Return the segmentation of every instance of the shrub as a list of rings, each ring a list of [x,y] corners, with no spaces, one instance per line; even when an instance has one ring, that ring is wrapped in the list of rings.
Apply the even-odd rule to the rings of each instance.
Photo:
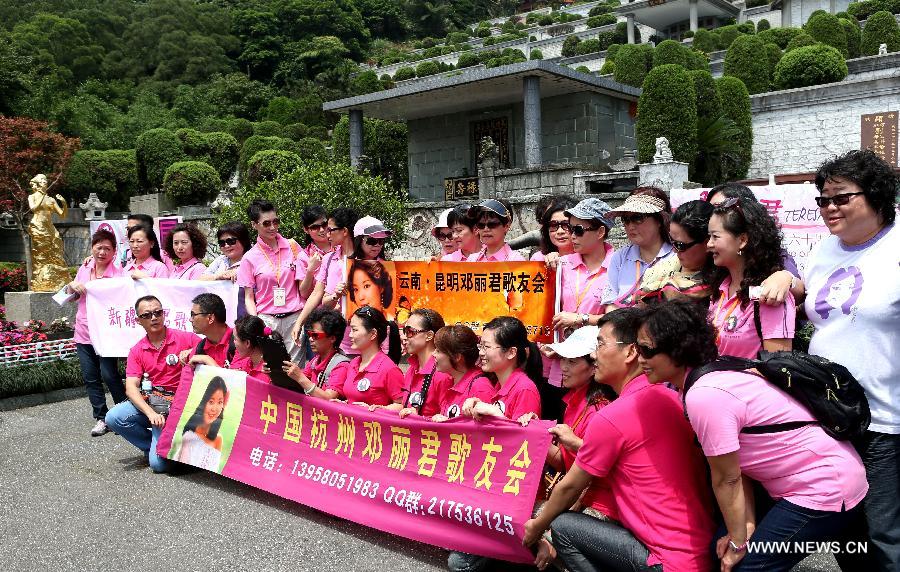
[[[866,20],[871,16],[880,11],[886,11],[896,13],[900,13],[900,3],[887,0],[867,0],[860,2],[853,2],[849,4],[847,12],[859,20]]]
[[[589,39],[581,42],[577,45],[575,50],[577,55],[584,55],[598,52],[601,50],[600,45],[599,39]]]
[[[675,64],[680,65],[686,69],[693,69],[696,63],[689,48],[674,40],[665,40],[656,46],[653,57],[653,67],[668,64]]]
[[[167,129],[159,128],[147,131],[141,134],[136,141],[136,157],[138,168],[138,175],[141,186],[149,190],[161,187],[167,169],[171,164],[186,159],[181,143],[175,133]]]
[[[530,60],[542,60],[543,58],[543,54],[541,50],[539,49],[532,49],[530,52]]]
[[[420,42],[420,47],[426,49],[432,48],[438,43],[436,39],[431,37],[424,37]]]
[[[221,182],[226,183],[237,166],[239,154],[239,147],[236,139],[227,133],[221,132],[204,133],[190,129],[180,129],[175,133],[182,142],[185,154],[192,160],[204,162],[212,166],[218,172]],[[278,129],[280,134],[282,129]]]
[[[861,31],[858,25],[853,23],[847,19],[840,19],[839,21],[845,33],[847,41],[847,56],[850,58],[856,58],[860,56]]]
[[[475,36],[481,38],[489,38],[492,34],[491,28],[487,26],[479,26],[475,31]]]
[[[641,87],[648,72],[651,66],[648,62],[647,49],[635,44],[625,44],[620,47],[616,54],[614,72],[614,81],[634,87]]]
[[[177,205],[196,204],[201,204],[213,198],[221,188],[221,181],[218,174],[214,168],[206,163],[197,161],[183,161],[172,164],[166,171],[163,184],[166,193]]]
[[[716,88],[720,98],[724,115],[732,121],[740,131],[740,136],[738,141],[740,149],[738,163],[726,175],[725,180],[734,180],[746,178],[751,160],[753,137],[751,107],[751,100],[746,87],[742,81],[735,77],[725,76],[716,80]]]
[[[729,25],[718,28],[717,30],[719,37],[719,50],[727,50],[734,41],[738,37],[742,34],[737,25]]]
[[[0,399],[37,393],[43,393],[61,389],[82,387],[84,382],[78,359],[60,359],[33,365],[17,366],[5,368],[0,368]]]
[[[782,49],[785,49],[790,41],[795,37],[803,33],[803,30],[799,28],[771,28],[756,35],[765,43],[773,43],[777,45]]]
[[[604,63],[599,72],[600,75],[609,75],[615,73],[615,62],[611,59],[607,59]]]
[[[393,240],[402,240],[404,234],[406,219],[403,202],[395,191],[384,178],[362,175],[351,168],[348,163],[314,162],[303,162],[293,171],[280,177],[274,181],[263,181],[254,187],[246,187],[237,193],[230,205],[222,209],[218,217],[219,225],[231,220],[240,220],[249,224],[246,212],[247,205],[255,198],[266,198],[275,204],[281,220],[280,232],[286,236],[301,236],[303,229],[301,215],[305,206],[318,204],[329,210],[339,207],[351,207],[362,213],[377,217],[393,230]]]
[[[884,11],[880,11],[875,13],[867,19],[865,26],[862,32],[860,50],[861,55],[865,56],[878,54],[879,46],[883,43],[887,44],[887,48],[888,52],[893,52],[900,51],[900,29],[895,18],[890,12]]]
[[[618,50],[621,46],[621,44],[610,44],[606,49],[606,55],[607,59],[614,59]]]
[[[611,5],[601,4],[591,8],[588,14],[589,17],[594,17],[606,14],[612,12],[614,8]]]
[[[564,57],[571,57],[577,54],[577,46],[581,43],[581,39],[577,36],[568,36],[564,41],[562,46],[561,55]]]
[[[782,50],[775,44],[770,43],[765,45],[769,66],[769,74],[770,84],[774,86],[774,71],[777,65],[783,56]]]
[[[748,21],[738,25],[738,31],[743,34],[756,34],[756,29],[753,21]]]
[[[68,196],[79,202],[84,201],[91,192],[96,192],[101,201],[108,202],[108,211],[129,211],[129,198],[136,194],[139,188],[138,171],[135,150],[82,150],[75,153],[69,165],[64,178]]]
[[[837,49],[823,44],[800,47],[785,53],[775,70],[775,84],[780,89],[798,88],[836,82],[846,77],[848,70],[845,60]]]
[[[307,136],[308,131],[308,127],[301,123],[295,123],[284,127],[282,131],[281,136],[287,139],[297,141]]]
[[[501,57],[501,54],[499,50],[494,49],[492,50],[486,50],[476,54],[480,63],[485,63],[492,59]]]
[[[802,33],[793,38],[788,44],[784,51],[786,53],[798,48],[817,44],[818,42],[806,33]]]
[[[322,140],[314,137],[306,137],[298,141],[297,140],[298,154],[303,160],[326,160],[328,159],[326,147]]]
[[[302,121],[302,105],[298,100],[283,96],[278,96],[269,100],[265,106],[259,110],[258,119],[265,121],[274,121],[281,125],[285,125]],[[254,134],[265,135],[271,135],[271,133],[256,133]]]
[[[282,150],[291,151],[299,154],[300,149],[296,142],[289,139],[278,137],[270,137],[252,136],[246,140],[241,149],[239,160],[239,168],[242,178],[245,177],[247,164],[250,158],[258,152],[264,150]],[[308,134],[313,130],[310,127]]]
[[[27,277],[24,264],[4,262],[0,262],[0,293],[25,291],[27,287]],[[0,305],[0,320],[5,320],[5,308]]]
[[[329,137],[329,133],[328,129],[324,126],[318,125],[310,126],[307,132],[307,137],[312,137],[321,140],[327,140]]]
[[[681,38],[682,40],[686,39],[691,38],[696,34],[693,30],[688,30],[681,34]]]
[[[537,17],[537,24],[540,26],[547,26],[551,25],[555,23],[553,16],[550,14],[542,14]]]
[[[807,22],[804,26],[804,30],[815,40],[824,44],[829,45],[835,48],[846,58],[848,54],[847,38],[843,27],[837,17],[829,13],[822,11],[812,14]]]
[[[696,154],[697,114],[694,86],[690,76],[683,67],[673,64],[667,64],[656,67],[649,71],[643,83],[641,95],[639,99],[636,130],[639,158],[642,163],[651,161],[655,152],[655,142],[658,137],[666,137],[669,141],[675,160],[690,163]],[[623,56],[620,50],[619,59]]]
[[[742,80],[746,86],[750,94],[762,93],[768,90],[770,85],[770,72],[767,51],[763,42],[756,35],[740,35],[732,44],[727,51],[724,63],[724,75],[736,77]]]
[[[416,68],[416,77],[423,77],[435,74],[440,72],[441,70],[438,62],[432,61],[424,61],[419,64]]]
[[[595,28],[608,25],[615,24],[617,20],[616,16],[612,14],[604,14],[602,15],[595,16],[588,18],[586,24],[588,28]]]
[[[382,85],[375,70],[368,70],[358,74],[351,79],[349,87],[352,95],[362,95],[382,90]]]
[[[447,35],[446,42],[448,44],[462,44],[468,42],[470,35],[465,31],[458,31],[456,32],[452,32]]]
[[[460,55],[457,62],[457,68],[462,68],[474,66],[482,62],[480,62],[478,54],[470,52],[465,52]]]
[[[302,160],[298,154],[290,151],[278,150],[264,150],[257,153],[248,161],[246,182],[248,186],[254,187],[262,181],[271,181],[284,174],[293,171],[301,164]],[[317,143],[322,144],[316,140]]]
[[[710,72],[705,70],[690,70],[689,75],[693,83],[696,101],[698,122],[704,119],[713,119],[722,114],[722,107],[721,100],[717,91],[715,81]]]
[[[439,46],[435,46],[424,50],[423,55],[424,58],[430,58],[442,55],[442,48]]]
[[[411,67],[400,67],[395,73],[393,77],[394,81],[397,82],[414,78],[416,77],[416,70]]]
[[[766,19],[761,19],[757,24],[757,33],[767,30],[771,28],[771,26],[770,22]]]
[[[696,32],[693,39],[693,48],[705,53],[711,53],[719,50],[720,38],[716,32],[712,32],[702,28],[699,28]]]
[[[246,139],[253,135],[253,126],[252,122],[244,118],[236,118],[228,121],[228,124],[224,131],[230,134],[236,139],[239,145],[242,145]]]
[[[269,136],[279,136],[283,125],[275,121],[262,121],[254,124],[253,127],[253,135],[268,137]]]
[[[859,21],[856,17],[845,12],[839,12],[834,15],[840,19],[844,19],[853,24],[857,29],[861,28]]]

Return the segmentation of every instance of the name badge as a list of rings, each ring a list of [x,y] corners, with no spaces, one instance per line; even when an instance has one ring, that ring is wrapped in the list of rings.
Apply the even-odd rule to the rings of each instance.
[[[729,316],[724,325],[723,329],[727,332],[734,332],[737,328],[737,324],[738,320],[736,316]]]
[[[274,305],[277,307],[282,307],[286,305],[286,289],[282,287],[277,287],[273,289]]]
[[[415,392],[410,395],[409,401],[409,405],[413,407],[419,407],[422,403],[422,396],[420,392]]]
[[[363,378],[357,382],[357,390],[361,392],[366,392],[371,386],[371,381],[367,378]]]
[[[174,354],[168,354],[165,359],[166,364],[170,366],[175,366],[179,361],[178,356]]]

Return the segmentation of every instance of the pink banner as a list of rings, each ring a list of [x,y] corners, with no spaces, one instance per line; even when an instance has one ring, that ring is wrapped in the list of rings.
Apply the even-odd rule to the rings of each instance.
[[[524,522],[531,517],[549,443],[549,421],[534,421],[526,428],[502,418],[478,422],[461,418],[438,424],[419,417],[399,418],[396,413],[318,399],[247,378],[245,384],[228,381],[229,392],[240,393],[234,398],[226,397],[220,422],[217,462],[225,476],[331,514],[388,532],[437,546],[517,562],[532,562],[534,557],[521,543]],[[203,400],[221,398],[207,390],[213,372],[227,379],[236,372],[214,368],[201,368],[191,384],[182,383],[158,445],[159,454],[176,459],[188,432],[187,420],[203,418]]]

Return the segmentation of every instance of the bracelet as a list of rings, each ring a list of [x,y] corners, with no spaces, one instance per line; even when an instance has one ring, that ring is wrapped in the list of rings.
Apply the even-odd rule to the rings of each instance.
[[[313,384],[307,389],[307,388],[302,389],[305,395],[309,395],[315,390],[316,386],[317,385]]]
[[[740,545],[736,545],[729,537],[729,545],[732,550],[733,551],[738,553],[746,550],[748,544],[748,540],[746,540]]]

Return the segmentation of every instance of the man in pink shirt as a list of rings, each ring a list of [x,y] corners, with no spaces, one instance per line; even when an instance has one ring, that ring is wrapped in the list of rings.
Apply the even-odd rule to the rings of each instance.
[[[513,219],[512,211],[508,202],[496,199],[485,199],[470,209],[469,216],[475,219],[479,237],[483,247],[480,252],[474,253],[468,257],[467,262],[488,262],[525,261],[524,256],[513,250],[505,240]]]
[[[702,456],[694,441],[693,431],[684,417],[678,394],[662,385],[651,385],[642,373],[635,344],[640,318],[640,310],[628,308],[615,311],[600,318],[600,330],[595,357],[597,381],[611,386],[620,397],[596,413],[588,428],[574,465],[557,486],[540,514],[525,524],[524,542],[529,545],[537,542],[545,530],[552,527],[553,544],[568,569],[573,572],[596,570],[660,570],[684,572],[708,572],[712,565],[709,552],[714,530],[711,503]],[[610,487],[618,511],[619,523],[603,521],[582,513],[567,512],[595,477],[604,478]]]
[[[164,323],[164,311],[160,302],[155,296],[145,296],[138,299],[135,305],[138,320],[147,333],[130,351],[127,359],[125,392],[128,399],[112,408],[106,415],[106,423],[110,429],[120,435],[146,454],[151,468],[155,472],[166,472],[170,461],[157,455],[156,444],[167,419],[158,413],[145,401],[141,391],[141,385],[144,374],[148,376],[153,388],[174,393],[179,384],[182,366],[178,356],[182,351],[194,348],[201,339],[195,334],[166,327]]]

